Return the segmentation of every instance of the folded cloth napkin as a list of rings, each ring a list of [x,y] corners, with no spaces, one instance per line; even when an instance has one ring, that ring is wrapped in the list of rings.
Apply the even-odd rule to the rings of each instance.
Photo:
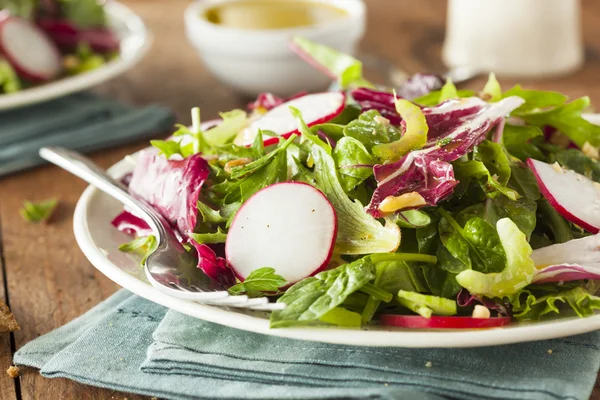
[[[27,344],[15,354],[14,363],[40,368],[45,377],[65,377],[87,384],[123,391],[176,399],[439,399],[443,397],[482,399],[587,399],[593,387],[600,362],[600,336],[598,332],[561,339],[507,346],[467,349],[427,349],[367,348],[300,341],[250,333],[206,322],[176,313],[122,290],[83,316],[61,328]]]
[[[156,135],[168,131],[174,123],[174,116],[167,108],[156,106],[137,108],[88,92],[82,92],[50,101],[16,109],[0,112],[0,176],[27,168],[39,165],[44,162],[38,155],[38,148],[45,146],[64,146],[82,152],[87,152],[120,145]]]

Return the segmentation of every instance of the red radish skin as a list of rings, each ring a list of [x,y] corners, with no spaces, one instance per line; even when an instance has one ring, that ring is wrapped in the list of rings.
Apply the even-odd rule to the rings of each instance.
[[[432,316],[428,319],[421,316],[413,315],[405,315],[385,314],[380,317],[381,326],[389,326],[410,328],[419,329],[471,329],[492,328],[504,326],[511,323],[511,317],[506,317],[477,318],[457,316]]]
[[[293,134],[299,132],[298,128],[298,124],[295,118],[289,110],[290,106],[298,108],[302,115],[308,127],[327,122],[335,118],[344,110],[346,99],[345,93],[341,92],[325,92],[302,96],[293,99],[273,108],[246,128],[236,140],[236,144],[246,146],[251,146],[259,129],[264,130],[270,130],[286,139]],[[267,137],[263,139],[266,146],[278,143],[279,138],[275,137]]]
[[[41,29],[28,20],[8,14],[8,12],[0,12],[0,51],[21,77],[35,83],[48,81],[58,76],[62,69],[60,53],[57,47]]]
[[[332,256],[337,234],[337,216],[334,208],[322,192],[310,185],[299,182],[284,182],[268,186],[255,194],[243,204],[236,214],[228,233],[225,248],[226,259],[241,282],[254,270],[264,267],[274,268],[276,273],[285,278],[290,285],[300,280],[318,273],[327,267]]]
[[[532,159],[528,159],[527,163],[534,174],[542,194],[552,207],[565,218],[571,222],[594,234],[600,232],[600,189],[596,188],[593,181],[584,176],[571,171],[558,172],[552,166],[546,163]],[[573,184],[572,186],[580,190],[569,190],[568,184]],[[568,199],[558,199],[557,196],[562,196],[569,195]],[[585,203],[587,207],[582,208],[580,203]],[[572,202],[570,209],[567,208],[569,202]],[[590,210],[586,216],[586,209]]]

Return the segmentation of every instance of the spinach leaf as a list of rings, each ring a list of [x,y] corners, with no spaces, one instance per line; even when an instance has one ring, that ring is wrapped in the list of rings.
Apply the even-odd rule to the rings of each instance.
[[[281,287],[285,286],[288,282],[284,278],[277,274],[276,274],[274,269],[269,267],[264,267],[255,270],[250,273],[243,282],[238,283],[228,289],[229,293],[232,295],[239,295],[244,293],[251,297],[259,297],[268,294],[277,293]]]
[[[455,188],[454,193],[457,198],[461,198],[469,195],[469,190],[471,182],[475,180],[487,197],[495,197],[500,193],[512,199],[516,199],[520,196],[516,191],[501,183],[497,174],[492,175],[483,162],[475,160],[468,160],[464,161],[460,160],[453,163],[455,176],[459,183]]]
[[[373,175],[373,167],[374,161],[372,157],[361,142],[351,137],[343,137],[337,144],[333,151],[333,157],[339,172],[340,182],[347,193],[350,192],[367,179]]]
[[[398,224],[402,228],[418,228],[428,226],[431,222],[431,218],[426,212],[419,210],[409,210],[401,212],[391,215],[388,219],[393,221]]]
[[[507,185],[509,181],[511,173],[510,164],[508,158],[499,144],[486,140],[475,147],[473,154],[474,159],[483,163],[491,175],[503,186]]]
[[[521,195],[531,200],[537,201],[541,196],[537,182],[533,173],[526,165],[521,165],[514,163],[511,166],[511,177],[509,182],[509,186],[517,191]]]
[[[485,220],[493,226],[501,219],[506,217],[510,218],[525,235],[529,239],[536,226],[537,220],[536,216],[537,204],[534,200],[524,197],[518,199],[513,201],[503,196],[499,196],[495,198],[487,200],[485,206]]]
[[[313,277],[306,278],[289,288],[283,296],[278,299],[278,303],[283,303],[287,306],[282,310],[274,311],[271,315],[270,328],[284,327],[298,325],[320,324],[319,319],[332,310],[343,303],[348,296],[360,289],[376,277],[374,266],[369,257],[365,257],[351,263],[343,265],[334,269],[322,272]]]
[[[542,151],[534,144],[529,141],[537,137],[541,137],[543,133],[540,127],[528,125],[521,126],[506,124],[503,131],[502,138],[502,142],[508,152],[513,156],[524,162],[529,158],[545,161],[545,157]]]
[[[436,251],[437,243],[439,235],[438,232],[438,219],[437,213],[431,217],[431,223],[427,225],[416,229],[416,238],[418,246],[418,252],[422,254],[434,254]]]
[[[456,281],[456,274],[447,271],[436,265],[423,265],[422,268],[425,279],[430,291],[433,295],[448,298],[455,299],[457,294],[462,288]]]
[[[554,239],[554,243],[563,243],[573,239],[573,235],[567,222],[545,199],[541,199],[537,202],[538,206],[537,214],[538,228],[548,236],[550,236]]]
[[[344,128],[344,135],[355,139],[361,142],[369,152],[375,146],[381,144],[385,144],[399,140],[401,136],[400,130],[394,126],[376,110],[370,110],[361,114],[358,119],[351,122]]]

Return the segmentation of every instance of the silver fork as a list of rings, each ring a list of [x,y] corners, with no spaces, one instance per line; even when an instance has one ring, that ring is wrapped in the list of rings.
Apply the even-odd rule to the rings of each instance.
[[[137,215],[144,219],[152,229],[157,239],[158,245],[156,250],[147,258],[144,266],[146,275],[150,283],[158,290],[171,296],[202,303],[260,310],[275,310],[285,307],[280,303],[269,303],[267,298],[249,298],[245,295],[237,296],[231,296],[225,288],[198,269],[195,257],[180,244],[172,230],[162,216],[146,203],[133,197],[122,183],[109,176],[107,172],[101,168],[88,158],[78,153],[59,147],[45,147],[38,150],[41,157],[75,175],[127,206]]]

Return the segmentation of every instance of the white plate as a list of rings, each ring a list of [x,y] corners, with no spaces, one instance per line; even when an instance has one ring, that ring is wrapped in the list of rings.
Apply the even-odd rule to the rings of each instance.
[[[106,3],[106,11],[111,29],[115,32],[120,41],[120,53],[119,57],[94,70],[76,76],[68,77],[13,93],[0,95],[0,111],[28,105],[48,100],[93,87],[117,76],[128,70],[138,63],[151,47],[152,39],[151,35],[141,19],[127,7],[115,1]]]
[[[584,318],[571,317],[536,323],[517,323],[501,328],[473,330],[423,330],[377,327],[364,329],[312,328],[289,328],[269,329],[268,313],[204,305],[170,297],[154,289],[146,280],[138,259],[119,251],[118,246],[132,239],[113,228],[109,222],[122,210],[122,204],[92,187],[87,187],[77,205],[74,217],[74,232],[78,244],[86,256],[96,268],[116,283],[142,297],[187,315],[208,321],[248,331],[277,336],[321,342],[366,346],[423,347],[474,347],[506,344],[555,338],[579,334],[600,329],[600,315]],[[131,164],[123,159],[109,170],[113,176],[120,177],[131,171]],[[591,122],[600,123],[600,114],[586,116]]]

